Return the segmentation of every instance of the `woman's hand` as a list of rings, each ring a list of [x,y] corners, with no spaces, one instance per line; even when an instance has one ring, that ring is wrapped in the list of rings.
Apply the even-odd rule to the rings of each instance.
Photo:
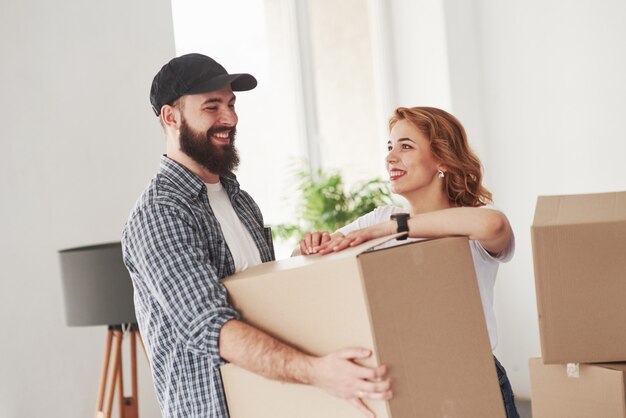
[[[299,248],[297,248],[292,255],[298,255],[296,250],[299,250],[299,254],[305,255],[316,254],[318,248],[331,240],[331,234],[327,231],[315,231],[305,233],[299,244]],[[335,235],[339,235],[343,237],[343,235],[339,233],[334,234]]]
[[[344,236],[339,234],[333,237],[315,249],[318,253],[322,255],[340,251],[349,247],[353,247],[367,241],[395,233],[397,226],[395,221],[388,221],[365,228],[353,231]]]

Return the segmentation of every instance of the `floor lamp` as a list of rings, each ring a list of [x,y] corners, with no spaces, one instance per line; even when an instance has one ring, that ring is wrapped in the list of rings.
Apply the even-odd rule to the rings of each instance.
[[[133,290],[130,276],[123,263],[120,242],[67,249],[59,251],[65,305],[66,321],[68,326],[97,326],[106,325],[108,329],[96,405],[95,418],[110,418],[112,413],[114,398],[117,393],[120,418],[138,418],[136,345],[138,340],[143,346],[136,322],[133,301]],[[131,396],[124,396],[123,371],[123,356],[122,343],[127,335],[130,346],[130,360]]]

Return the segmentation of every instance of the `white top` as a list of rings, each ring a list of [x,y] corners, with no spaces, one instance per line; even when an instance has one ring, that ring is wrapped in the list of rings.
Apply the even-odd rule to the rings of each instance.
[[[261,264],[261,260],[259,251],[251,235],[239,218],[234,210],[227,193],[223,188],[221,183],[205,183],[210,205],[216,217],[219,222],[225,239],[234,261],[235,267],[235,271],[239,272],[256,265]]]
[[[498,341],[495,315],[493,309],[493,299],[494,287],[498,268],[500,263],[509,261],[513,256],[515,248],[515,241],[513,235],[509,246],[496,256],[492,256],[478,241],[474,240],[469,241],[483,307],[484,314],[491,344],[492,350],[494,350]],[[387,221],[390,219],[391,214],[405,212],[403,209],[389,205],[380,207],[345,226],[337,231],[345,235],[354,230],[360,229]],[[407,242],[420,240],[417,238],[409,238],[405,241],[391,240],[380,246],[379,248],[384,248],[399,245]]]

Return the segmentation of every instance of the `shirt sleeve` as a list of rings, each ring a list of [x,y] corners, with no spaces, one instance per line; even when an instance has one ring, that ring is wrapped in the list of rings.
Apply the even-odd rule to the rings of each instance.
[[[132,261],[129,270],[134,270],[137,280],[141,281],[140,286],[147,295],[139,296],[151,299],[151,303],[156,303],[172,326],[172,332],[176,337],[186,341],[187,348],[197,354],[209,356],[213,364],[219,366],[225,362],[219,355],[219,337],[222,326],[231,319],[239,319],[239,313],[228,303],[226,290],[211,263],[206,243],[202,242],[202,234],[197,230],[199,226],[189,217],[176,208],[161,204],[153,204],[143,208],[127,223],[126,242]]]
[[[381,223],[389,220],[392,213],[400,210],[390,205],[378,207],[372,211],[358,218],[354,221],[335,231],[346,235],[351,232],[357,230]]]

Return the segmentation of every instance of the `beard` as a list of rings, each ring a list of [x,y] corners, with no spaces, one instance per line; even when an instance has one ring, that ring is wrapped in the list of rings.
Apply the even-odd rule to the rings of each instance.
[[[234,144],[236,129],[223,126],[216,126],[210,129],[205,133],[199,133],[192,130],[183,117],[180,129],[180,150],[212,173],[222,176],[231,173],[238,167],[239,161],[239,156]],[[229,131],[229,144],[217,145],[213,143],[211,138],[213,134],[225,131]]]

